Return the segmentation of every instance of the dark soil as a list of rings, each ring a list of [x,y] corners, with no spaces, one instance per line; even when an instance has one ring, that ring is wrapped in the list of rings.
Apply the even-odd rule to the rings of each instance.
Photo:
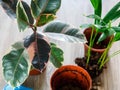
[[[84,90],[79,87],[75,86],[74,86],[70,84],[67,84],[63,86],[56,90]]]
[[[87,64],[86,66],[87,58],[87,57],[80,58],[76,58],[75,61],[75,62],[77,65],[82,67],[87,70],[91,77],[93,79],[97,77],[102,73],[103,69],[104,68],[100,69],[99,68],[100,64],[99,66],[98,61],[101,55],[97,53],[93,55],[91,55],[89,62],[88,66]]]
[[[102,72],[104,71],[102,70],[106,68],[105,66],[103,67],[102,68],[102,69],[99,69],[100,64],[99,66],[98,61],[101,55],[100,53],[95,53],[91,55],[90,60],[88,65],[86,65],[87,59],[87,57],[79,58],[77,58],[76,57],[75,62],[77,65],[82,67],[87,70],[87,71],[90,75],[92,79],[92,89],[90,90],[98,90],[98,88],[101,84],[100,80],[97,80]]]

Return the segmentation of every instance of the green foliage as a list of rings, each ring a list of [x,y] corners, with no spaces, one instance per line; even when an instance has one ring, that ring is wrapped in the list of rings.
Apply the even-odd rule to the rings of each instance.
[[[31,7],[33,15],[36,20],[37,23],[35,24],[38,26],[44,25],[44,24],[48,23],[48,22],[53,20],[55,17],[56,16],[54,16],[58,9],[60,8],[61,0],[31,0]]]
[[[41,26],[55,19],[55,16],[52,14],[42,14],[37,25],[37,26]]]
[[[16,14],[17,14],[17,18],[18,26],[20,31],[24,31],[28,26],[29,28],[30,22],[29,24],[29,19],[26,12],[22,2],[20,0],[17,5]],[[27,5],[27,4],[26,3],[26,5]]]
[[[70,42],[72,40],[74,42],[81,42],[85,43],[86,42],[86,38],[85,37],[80,31],[78,28],[71,27],[70,25],[60,22],[53,22],[51,23],[50,23],[45,27],[44,32],[47,33],[45,32],[49,33],[47,32],[55,34],[53,33],[59,33],[57,34],[58,36],[62,34],[66,35],[68,35],[64,37],[68,40],[68,38]]]
[[[89,42],[89,46],[90,48],[88,50],[88,54],[87,52],[88,56],[87,63],[88,65],[90,58],[91,54],[92,54],[90,50],[91,50],[91,46],[92,48],[94,43],[98,44],[100,45],[102,41],[109,37],[110,39],[110,40],[107,46],[106,47],[105,51],[104,51],[99,60],[98,63],[100,66],[99,68],[101,69],[108,60],[111,57],[107,57],[108,52],[111,47],[113,43],[114,42],[120,40],[120,29],[119,25],[117,26],[112,26],[112,24],[114,21],[119,19],[120,17],[120,2],[119,2],[109,10],[103,18],[101,17],[102,5],[102,0],[90,0],[93,6],[94,11],[94,15],[89,15],[86,17],[91,18],[95,20],[95,23],[93,24],[85,24],[80,27],[89,28],[95,28],[91,30],[95,30],[96,33],[94,33],[96,35],[93,35],[93,33],[92,32],[91,37]],[[96,37],[98,38],[97,43],[95,41],[96,36],[99,33],[101,33],[100,37]],[[111,56],[116,56],[114,55],[119,54],[120,51],[116,52],[118,53],[114,52],[116,53]]]
[[[5,55],[2,59],[3,63],[2,61],[3,72],[5,80],[12,86],[15,87],[20,85],[25,81],[29,74],[30,67],[28,63],[29,58],[27,53],[21,42],[17,42],[19,43],[16,43],[12,46],[14,47],[9,53]],[[19,46],[21,47],[18,47]]]
[[[62,63],[64,59],[63,56],[63,51],[59,48],[53,43],[51,43],[51,51],[50,60],[53,64],[53,65],[58,68],[63,65],[62,64]]]
[[[32,27],[42,26],[51,21],[55,19],[56,18],[55,15],[58,10],[59,9],[61,4],[61,0],[31,0],[31,2],[30,6],[25,2],[22,0],[2,0],[1,2],[2,6],[9,16],[16,17],[17,17],[18,26],[20,31],[24,31],[25,29],[29,27],[34,28]]]
[[[111,35],[113,35],[113,37],[117,33],[119,32],[119,27],[115,26],[112,26],[112,23],[120,17],[120,9],[119,11],[120,7],[120,3],[119,1],[116,5],[111,8],[109,12],[107,12],[105,16],[102,18],[101,17],[98,13],[97,15],[94,11],[94,16],[93,14],[91,15],[86,16],[89,18],[95,19],[95,21],[99,21],[99,22],[92,24],[94,25],[90,24],[85,24],[81,26],[83,27],[88,26],[93,27],[91,26],[95,26],[95,28],[99,31],[97,32],[101,32],[102,33],[98,40],[98,44],[99,43],[104,40]],[[101,1],[103,0],[100,0],[100,2],[97,2],[97,0],[91,0],[91,2],[94,8],[95,9],[93,10],[100,9],[102,8],[97,6],[101,5]],[[98,11],[99,13],[102,11]]]
[[[93,6],[94,10],[94,14],[100,17],[101,17],[102,9],[102,0],[90,0]],[[95,24],[99,23],[100,20],[96,19],[95,20]]]
[[[117,34],[116,32],[114,39],[115,41],[119,41],[120,39],[120,32],[118,32]]]
[[[105,23],[105,25],[109,23],[110,21],[114,21],[118,19],[120,16],[120,2],[118,2],[108,13],[104,16],[103,20]]]

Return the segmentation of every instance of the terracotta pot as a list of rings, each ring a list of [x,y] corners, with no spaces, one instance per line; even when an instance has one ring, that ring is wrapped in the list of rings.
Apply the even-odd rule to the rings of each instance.
[[[36,69],[32,69],[32,71],[31,69],[29,75],[38,75],[42,73],[40,71]]]
[[[45,66],[42,72],[39,70],[34,68],[30,70],[30,71],[29,75],[39,75],[43,72],[45,72],[43,71],[47,68]]]
[[[63,66],[56,70],[52,76],[51,79],[51,86],[52,90],[90,90],[92,83],[91,77],[90,76],[85,69],[82,68],[78,66],[70,65],[65,65],[67,66]]]
[[[92,53],[96,53],[96,52],[101,54],[102,53],[105,51],[106,47],[108,44],[111,38],[112,37],[114,36],[109,37],[104,40],[101,42],[99,43],[101,44],[95,44],[98,40],[99,36],[100,38],[101,33],[98,33],[95,40],[93,47],[92,46],[91,51]],[[88,42],[89,43],[84,44],[85,49],[85,53],[87,53],[89,46],[90,39],[92,31],[92,28],[89,28],[85,29],[83,33],[84,33]],[[97,33],[96,32],[96,30],[94,30],[93,34]]]

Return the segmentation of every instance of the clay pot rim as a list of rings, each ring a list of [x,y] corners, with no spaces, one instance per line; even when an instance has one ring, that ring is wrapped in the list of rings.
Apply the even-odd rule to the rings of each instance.
[[[84,43],[85,48],[89,48],[91,49],[91,51],[102,53],[106,50],[106,46],[105,48],[96,48],[92,47],[90,48],[90,46],[86,43]],[[85,35],[85,32],[89,31],[93,28],[91,27],[86,28],[83,32]],[[112,36],[108,36],[107,38],[114,38],[114,35],[110,35]],[[94,31],[96,32],[95,28]],[[99,33],[100,33],[100,32],[99,31]]]
[[[53,85],[54,77],[57,77],[57,73],[61,73],[61,68],[62,69],[64,69],[62,71],[65,71],[65,69],[62,68],[65,68],[72,67],[72,70],[66,70],[68,71],[76,71],[74,69],[77,68],[76,70],[77,73],[78,71],[78,75],[80,71],[83,71],[86,76],[88,83],[89,87],[90,85],[89,90],[90,90],[92,86],[92,80],[88,72],[83,68],[79,66],[73,65],[63,65],[65,66],[61,66],[59,69],[55,70],[55,71],[52,75],[50,81],[51,90],[52,90]],[[80,70],[77,69],[82,69]]]
[[[91,47],[91,49],[85,42],[84,46],[87,48],[90,48],[91,50],[92,51],[101,53],[105,51],[106,48],[100,49],[95,48]]]

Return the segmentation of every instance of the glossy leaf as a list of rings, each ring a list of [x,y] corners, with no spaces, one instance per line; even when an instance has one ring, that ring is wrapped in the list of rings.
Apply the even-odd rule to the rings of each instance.
[[[5,55],[2,59],[2,64],[4,77],[5,79],[11,86],[15,87],[20,85],[25,81],[29,74],[30,67],[28,63],[28,55],[25,49],[23,48],[19,49],[17,49],[13,50],[9,53]]]
[[[51,51],[50,60],[56,68],[60,68],[58,67],[62,66],[62,63],[64,59],[63,56],[63,51],[55,45],[56,44],[51,43]]]
[[[29,20],[29,24],[33,24],[34,22],[33,16],[32,15],[31,10],[29,6],[26,2],[22,1],[21,1],[23,5],[25,11]]]
[[[61,0],[31,0],[31,7],[34,18],[36,18],[36,25],[39,26],[43,25],[47,23],[55,18],[55,16],[54,16],[59,8],[60,8],[61,2]]]
[[[119,2],[107,13],[103,19],[103,21],[107,24],[110,22],[108,21],[113,21],[117,20],[120,16],[120,2]]]
[[[34,47],[33,47],[35,51],[33,52],[35,52],[34,55],[32,62],[33,67],[37,69],[42,72],[46,66],[47,63],[49,59],[50,47],[49,43],[45,40],[44,41],[44,36],[43,35],[38,33],[36,34],[33,33],[33,34],[28,37],[24,40],[24,45],[26,48],[30,48],[28,47],[32,44],[31,43],[35,42]]]
[[[30,22],[29,24],[29,19],[27,15],[27,12],[25,11],[25,7],[28,7],[27,4],[24,4],[24,7],[23,4],[20,0],[17,5],[17,11],[16,9],[17,18],[18,26],[20,31],[24,31],[28,26],[29,28]]]
[[[59,9],[61,2],[61,0],[32,0],[31,3],[31,7],[34,17],[37,18],[42,14],[44,13],[44,14],[46,13],[49,14],[47,13],[51,14],[55,14],[58,9]]]
[[[45,34],[49,38],[53,40],[58,40],[58,41],[68,42],[68,43],[85,43],[85,41],[83,39],[79,39],[79,38],[72,36],[71,35],[61,34],[61,33],[49,33],[49,32],[47,32]],[[87,42],[87,41],[86,42]]]
[[[8,15],[12,18],[16,18],[16,9],[17,1],[19,0],[2,0],[0,1],[3,8]]]
[[[55,19],[55,16],[52,14],[41,14],[41,16],[37,24],[37,26],[41,26]]]
[[[49,33],[59,33],[61,35],[61,34],[70,35],[64,38],[69,38],[70,39],[71,38],[71,40],[77,40],[77,42],[84,42],[85,43],[86,42],[86,39],[85,36],[80,31],[78,28],[75,28],[68,25],[69,24],[61,23],[61,22],[53,22],[48,24],[44,30],[44,32],[49,32]],[[70,38],[69,36],[71,36]],[[54,35],[55,36],[55,34]],[[61,34],[60,33],[61,33]],[[58,36],[59,36],[59,35]],[[77,39],[76,38],[77,38]]]

